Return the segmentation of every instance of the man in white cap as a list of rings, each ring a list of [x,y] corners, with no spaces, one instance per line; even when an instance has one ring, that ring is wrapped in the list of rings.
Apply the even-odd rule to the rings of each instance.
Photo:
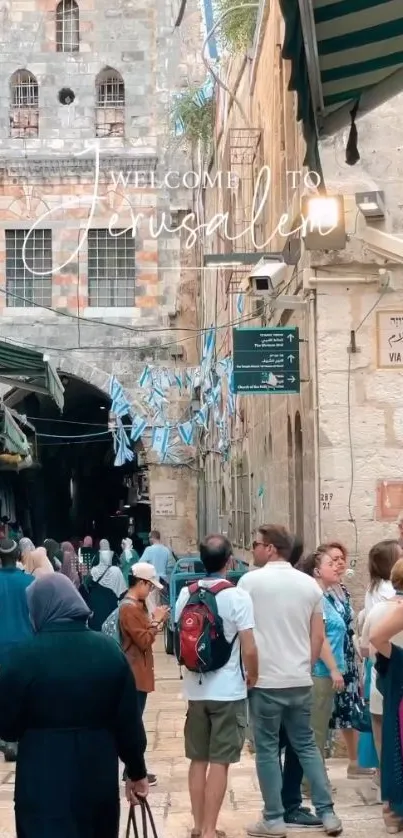
[[[152,647],[159,632],[168,618],[169,610],[168,606],[158,606],[151,615],[145,602],[153,590],[161,591],[162,587],[153,565],[143,562],[138,562],[131,569],[128,580],[129,584],[129,590],[120,607],[119,616],[119,625],[123,650],[131,667],[135,679],[142,713],[144,711],[148,693],[153,692],[155,688],[154,667],[154,661]],[[157,781],[155,775],[148,774],[149,785],[155,785]]]

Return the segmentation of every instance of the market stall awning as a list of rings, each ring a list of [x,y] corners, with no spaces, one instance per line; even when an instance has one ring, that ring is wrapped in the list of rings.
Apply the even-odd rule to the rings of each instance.
[[[47,356],[33,350],[0,340],[0,381],[9,385],[13,388],[18,388],[47,395],[53,399],[62,411],[64,404],[64,388],[58,375]]]
[[[308,149],[308,164],[315,163],[315,141],[333,134],[350,123],[355,118],[367,113],[403,90],[403,0],[306,0],[280,0],[285,26],[283,57],[292,61],[291,86],[298,94],[299,117],[303,122]]]
[[[31,451],[27,438],[19,426],[17,422],[5,405],[2,405],[0,411],[0,441],[4,451],[13,454],[21,455],[23,457],[27,457]]]

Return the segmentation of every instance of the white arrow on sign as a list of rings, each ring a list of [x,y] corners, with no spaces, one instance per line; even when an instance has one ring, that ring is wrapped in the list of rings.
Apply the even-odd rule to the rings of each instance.
[[[288,357],[288,359],[291,363],[293,361],[295,356],[294,357],[291,353]]]
[[[296,381],[295,377],[292,376],[288,378],[288,380],[290,383],[294,383]]]
[[[294,339],[294,335],[291,333],[289,333],[287,337],[287,338],[290,342],[291,343]]]

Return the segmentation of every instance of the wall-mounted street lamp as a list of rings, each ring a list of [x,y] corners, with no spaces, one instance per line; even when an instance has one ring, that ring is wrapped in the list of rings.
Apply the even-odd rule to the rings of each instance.
[[[343,196],[308,196],[302,197],[301,208],[301,213],[304,220],[305,232],[304,241],[306,250],[326,251],[345,249],[347,240],[345,222],[344,201]]]
[[[357,207],[365,218],[369,220],[381,220],[385,218],[385,196],[383,191],[366,191],[368,192],[356,193],[355,195],[355,199]]]

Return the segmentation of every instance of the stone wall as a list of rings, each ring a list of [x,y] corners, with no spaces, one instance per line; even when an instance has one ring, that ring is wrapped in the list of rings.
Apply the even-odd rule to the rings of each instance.
[[[49,352],[59,369],[92,382],[106,393],[110,375],[115,373],[135,406],[140,404],[139,376],[146,363],[175,367],[197,363],[196,320],[194,301],[197,277],[191,255],[181,252],[181,234],[155,233],[164,218],[168,229],[171,224],[171,204],[178,205],[178,189],[170,193],[163,180],[168,171],[190,168],[186,154],[171,137],[170,114],[172,92],[200,70],[197,48],[201,38],[201,19],[196,0],[190,2],[180,31],[173,28],[178,9],[170,0],[156,0],[151,4],[119,0],[80,0],[80,41],[78,53],[57,52],[55,40],[56,3],[49,0],[26,0],[4,6],[0,37],[0,65],[3,81],[0,103],[0,336]],[[87,230],[109,228],[134,229],[136,257],[135,293],[132,305],[122,308],[95,308],[89,304]],[[5,229],[29,229],[34,225],[52,230],[53,277],[50,309],[6,305],[5,252]],[[186,513],[179,502],[177,517],[171,522],[169,535],[178,551],[187,550],[197,537],[194,500],[196,472],[162,466],[149,454],[151,496],[165,493],[159,484],[168,481],[190,505]],[[39,85],[39,137],[10,138],[11,75],[21,68],[33,73]],[[111,67],[122,75],[125,87],[124,128],[114,136],[96,138],[96,77],[105,67]],[[189,400],[172,391],[168,416],[175,422],[189,409]],[[74,103],[62,106],[57,99],[61,88],[72,88]],[[186,208],[192,204],[192,194],[181,194],[180,203]],[[183,453],[186,461],[194,450]]]
[[[239,551],[249,553],[252,533],[257,524],[271,521],[286,525],[303,536],[307,547],[312,548],[316,541],[315,497],[314,428],[308,310],[302,314],[296,311],[271,311],[268,298],[257,314],[257,299],[246,297],[242,318],[237,312],[236,304],[238,283],[249,271],[209,270],[204,272],[203,295],[203,317],[206,325],[216,317],[220,328],[217,338],[218,356],[232,352],[232,323],[253,327],[281,325],[298,326],[300,330],[301,376],[301,394],[296,396],[260,395],[238,397],[237,412],[230,429],[231,445],[229,461],[223,462],[217,451],[217,440],[213,427],[206,442],[206,499],[205,528],[211,530],[220,529],[229,533]],[[261,42],[251,61],[234,60],[225,82],[236,97],[233,101],[220,93],[216,131],[217,149],[214,172],[232,167],[241,181],[237,194],[232,196],[223,190],[206,190],[206,218],[211,219],[218,211],[229,210],[232,236],[249,227],[256,172],[263,165],[271,168],[271,189],[255,231],[256,242],[261,252],[282,250],[286,239],[273,234],[282,214],[288,211],[291,222],[299,202],[300,179],[286,173],[302,171],[302,149],[296,119],[296,105],[293,95],[287,91],[289,66],[281,60],[282,17],[277,3],[273,3],[264,21]],[[205,243],[207,252],[219,253],[234,250],[248,251],[256,249],[249,230],[234,243],[223,241],[222,232]],[[285,293],[294,295],[301,285],[302,262]],[[236,102],[240,104],[248,118],[247,124]]]
[[[391,332],[382,336],[387,321],[378,314],[388,311],[392,317],[403,313],[403,273],[401,261],[391,253],[378,254],[362,242],[366,224],[355,204],[353,193],[382,189],[385,193],[386,219],[372,224],[374,228],[402,237],[402,216],[401,186],[403,175],[400,117],[403,97],[399,96],[357,122],[361,160],[353,169],[344,163],[347,132],[343,132],[322,146],[321,152],[325,179],[329,190],[343,193],[346,197],[347,228],[351,238],[345,251],[328,259],[322,257],[315,273],[324,277],[317,288],[317,344],[320,441],[321,515],[322,539],[339,539],[347,545],[353,558],[357,558],[357,569],[351,584],[359,605],[367,580],[367,557],[369,548],[380,539],[397,537],[396,517],[403,507],[401,458],[402,448],[402,403],[403,369],[398,360],[385,369],[380,368],[377,347],[379,341],[384,344]],[[381,267],[388,269],[391,277],[390,288],[385,292],[374,278]],[[357,353],[348,354],[352,330],[356,330]],[[345,277],[340,284],[326,284],[326,279]],[[349,275],[361,276],[362,283],[349,283]]]

